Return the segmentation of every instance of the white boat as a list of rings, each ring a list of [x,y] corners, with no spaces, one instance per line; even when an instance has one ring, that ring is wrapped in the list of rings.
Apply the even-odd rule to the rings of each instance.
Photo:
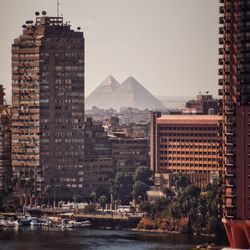
[[[91,226],[91,222],[87,220],[86,221],[82,221],[76,222],[78,221],[73,221],[73,223],[72,223],[74,228],[78,228],[87,227]]]
[[[30,225],[33,226],[41,226],[41,221],[40,223],[39,219],[35,218],[36,219],[31,219]]]

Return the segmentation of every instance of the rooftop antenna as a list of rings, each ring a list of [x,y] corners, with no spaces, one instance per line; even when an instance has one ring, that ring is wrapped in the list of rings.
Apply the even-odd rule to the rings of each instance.
[[[59,0],[57,0],[57,17],[59,17]]]

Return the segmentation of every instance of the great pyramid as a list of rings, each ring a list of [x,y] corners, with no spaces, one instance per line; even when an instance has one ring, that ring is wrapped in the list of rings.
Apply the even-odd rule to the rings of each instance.
[[[166,109],[164,105],[157,99],[147,90],[133,77],[128,77],[121,85],[110,75],[105,81],[101,83],[101,85],[94,90],[86,99],[86,109],[90,109],[93,106],[97,106],[97,107],[106,109],[113,108],[118,110],[122,107],[128,107],[137,108],[141,110],[145,109],[154,110],[162,110]]]
[[[120,87],[120,83],[111,75],[110,75],[86,98],[85,103],[85,107],[86,109],[90,109],[94,106],[96,106],[100,108],[107,108],[105,107],[109,106],[109,99],[112,95],[116,89]]]

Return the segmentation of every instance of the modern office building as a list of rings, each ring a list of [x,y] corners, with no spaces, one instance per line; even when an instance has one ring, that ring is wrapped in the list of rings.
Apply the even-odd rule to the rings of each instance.
[[[224,217],[223,221],[227,232],[231,247],[236,248],[249,248],[250,242],[250,182],[250,85],[250,0],[220,0],[221,5],[219,9],[220,16],[219,19],[220,26],[219,31],[220,36],[219,41],[220,46],[219,51],[220,58],[219,59],[219,73],[220,77],[219,82],[219,93],[222,97],[223,109],[223,163],[225,172],[224,195]]]
[[[216,174],[221,177],[222,173],[222,157],[221,142],[222,144],[221,127],[222,117],[213,115],[161,115],[157,114],[152,116],[152,121],[151,128],[154,127],[154,132],[151,130],[151,169],[156,173],[175,173],[180,172],[189,174],[193,183],[202,188],[206,187],[213,175]]]
[[[41,16],[37,11],[35,23],[31,20],[26,21],[21,35],[15,39],[12,48],[12,104],[13,108],[12,123],[12,156],[13,174],[18,180],[18,188],[21,204],[27,205],[38,204],[45,195],[44,188],[49,185],[56,190],[56,194],[59,199],[70,199],[74,194],[81,195],[83,183],[79,177],[78,173],[83,167],[84,154],[83,150],[84,130],[83,126],[84,120],[84,38],[80,28],[76,31],[72,30],[68,22],[64,22],[62,17],[50,17],[43,11]]]

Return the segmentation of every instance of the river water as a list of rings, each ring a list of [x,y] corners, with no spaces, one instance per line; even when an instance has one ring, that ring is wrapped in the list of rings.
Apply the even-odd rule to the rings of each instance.
[[[225,246],[226,242],[220,242],[212,238],[193,237],[189,237],[181,235],[168,235],[164,234],[143,232],[127,231],[99,230],[95,229],[65,230],[51,228],[47,229],[35,228],[36,229],[22,227],[18,229],[0,229],[0,250],[56,250],[54,249],[62,250],[121,250],[156,250],[167,249],[176,250],[187,250],[192,248],[199,244],[214,242],[216,245]]]

